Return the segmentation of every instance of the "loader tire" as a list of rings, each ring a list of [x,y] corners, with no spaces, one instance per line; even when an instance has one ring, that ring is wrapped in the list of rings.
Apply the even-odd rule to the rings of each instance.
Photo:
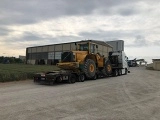
[[[108,76],[112,74],[112,66],[110,62],[108,60],[105,64],[103,69],[102,70],[103,75]]]
[[[95,76],[96,72],[96,67],[95,62],[91,59],[87,59],[84,65],[84,72],[87,78],[93,78]]]

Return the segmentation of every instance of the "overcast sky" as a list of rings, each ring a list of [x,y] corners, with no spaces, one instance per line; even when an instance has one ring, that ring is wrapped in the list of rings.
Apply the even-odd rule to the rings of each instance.
[[[125,41],[125,51],[130,59],[135,58],[144,58],[148,59],[155,58],[160,58],[160,9],[160,4],[159,0],[0,0],[0,56],[14,56],[25,55],[26,46],[27,47],[52,44],[76,41],[90,39],[108,41],[120,39]]]

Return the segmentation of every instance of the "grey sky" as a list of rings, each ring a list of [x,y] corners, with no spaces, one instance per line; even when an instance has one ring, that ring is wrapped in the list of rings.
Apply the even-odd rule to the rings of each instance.
[[[25,48],[31,46],[52,44],[66,42],[76,41],[88,39],[104,40],[105,41],[120,39],[125,41],[125,49],[128,56],[139,57],[149,57],[159,56],[160,46],[159,48],[160,42],[160,22],[159,24],[160,19],[159,15],[160,13],[160,9],[159,11],[160,4],[159,0],[89,0],[28,0],[13,0],[15,1],[7,0],[1,0],[0,3],[0,51],[0,55],[6,54],[4,55],[12,56],[25,55]],[[147,52],[149,48],[150,52]]]

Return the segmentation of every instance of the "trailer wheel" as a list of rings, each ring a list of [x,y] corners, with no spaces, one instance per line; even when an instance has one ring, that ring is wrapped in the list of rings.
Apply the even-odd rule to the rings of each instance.
[[[59,76],[57,77],[55,82],[58,83],[62,82],[62,78],[63,77]]]
[[[92,80],[96,80],[97,79],[97,75],[95,73],[95,75],[92,79]]]
[[[79,77],[79,82],[84,82],[85,79],[85,75],[84,74],[80,74]]]
[[[120,68],[118,71],[118,75],[121,76],[122,74],[122,70]]]
[[[37,82],[37,78],[35,76],[34,79],[34,83]]]
[[[54,81],[50,81],[49,84],[51,86],[55,85],[54,84]]]
[[[103,69],[102,70],[103,75],[107,76],[112,74],[112,66],[110,62],[111,61],[107,61],[105,64]]]
[[[73,83],[77,82],[76,81],[76,76],[73,74],[71,74],[68,81],[70,84]]]
[[[95,76],[96,72],[96,66],[94,61],[90,59],[87,59],[84,65],[84,72],[87,78],[91,78]]]
[[[113,73],[113,76],[116,77],[118,76],[118,70],[116,68]]]

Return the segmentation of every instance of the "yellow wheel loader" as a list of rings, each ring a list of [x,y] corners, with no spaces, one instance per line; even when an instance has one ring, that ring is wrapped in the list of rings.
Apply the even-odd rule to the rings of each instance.
[[[70,70],[78,73],[79,74],[83,74],[85,78],[91,79],[95,79],[99,76],[108,76],[112,74],[112,67],[110,61],[109,62],[108,57],[105,57],[96,51],[98,51],[98,44],[91,42],[87,41],[89,42],[78,44],[77,45],[77,50],[75,51],[63,52],[62,55],[61,62],[57,64],[57,66],[64,70]]]

